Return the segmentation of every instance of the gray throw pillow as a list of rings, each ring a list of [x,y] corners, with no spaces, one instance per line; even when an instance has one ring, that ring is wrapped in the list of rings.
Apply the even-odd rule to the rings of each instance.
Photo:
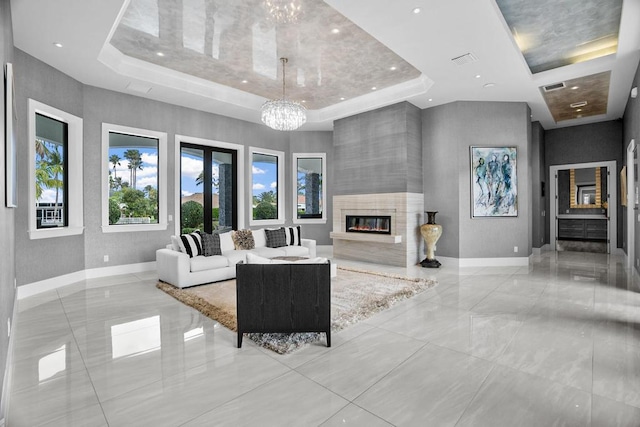
[[[287,246],[287,242],[285,230],[282,228],[273,230],[265,229],[265,233],[266,237],[267,247],[273,248],[277,248]]]
[[[202,243],[203,249],[203,255],[207,257],[215,255],[222,255],[220,243],[220,238],[219,234],[213,234],[205,233],[201,232]]]

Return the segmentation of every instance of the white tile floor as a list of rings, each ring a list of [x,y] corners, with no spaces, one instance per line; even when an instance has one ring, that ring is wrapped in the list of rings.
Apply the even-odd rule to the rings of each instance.
[[[640,426],[640,280],[626,271],[619,256],[562,252],[536,256],[529,268],[480,268],[400,269],[336,260],[338,264],[438,279],[438,286],[333,336],[333,347],[328,349],[321,343],[284,357],[258,347],[246,339],[241,350],[235,349],[235,334],[156,289],[154,274],[125,275],[83,282],[21,300],[15,328],[12,381],[7,423],[10,427],[29,426],[344,426]]]

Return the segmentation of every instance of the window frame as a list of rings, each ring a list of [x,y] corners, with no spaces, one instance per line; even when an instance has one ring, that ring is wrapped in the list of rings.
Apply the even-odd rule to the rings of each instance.
[[[249,165],[250,181],[249,179],[250,191],[248,192],[249,220],[249,226],[285,225],[285,196],[286,188],[284,168],[285,162],[285,152],[255,147],[250,147]],[[278,205],[277,212],[278,216],[274,219],[257,220],[253,219],[253,154],[259,154],[277,157],[277,201]]]
[[[292,153],[292,197],[292,220],[294,224],[326,224],[327,220],[327,205],[326,196],[327,192],[326,187],[327,168],[326,161],[327,153]],[[322,190],[321,194],[322,200],[322,218],[298,218],[297,202],[298,198],[297,184],[298,166],[298,160],[306,158],[320,158],[322,161]]]
[[[28,233],[30,240],[77,235],[84,233],[83,196],[83,119],[64,111],[29,98],[28,103],[28,112],[29,164],[29,222]],[[35,176],[36,169],[35,162],[36,113],[67,124],[67,151],[65,155],[67,167],[65,174],[67,197],[67,206],[66,208],[68,221],[67,226],[43,229],[37,229],[36,201],[35,188],[36,183]]]
[[[167,170],[167,133],[107,123],[102,122],[102,135],[101,178],[102,196],[101,200],[102,204],[102,224],[101,228],[103,233],[111,233],[166,230],[168,228],[167,213]],[[158,175],[157,179],[158,187],[158,224],[127,224],[113,225],[109,224],[109,183],[108,179],[109,173],[109,135],[111,132],[156,139],[158,140]]]

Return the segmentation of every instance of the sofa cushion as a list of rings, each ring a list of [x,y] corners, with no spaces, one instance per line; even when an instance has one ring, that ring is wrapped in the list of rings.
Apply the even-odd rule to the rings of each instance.
[[[267,229],[265,230],[267,245],[267,247],[276,248],[287,246],[286,235],[285,230],[282,228],[273,230]]]
[[[232,233],[232,237],[234,244],[235,250],[249,250],[255,247],[252,231],[247,229],[239,230]]]
[[[252,253],[248,253],[246,257],[246,260],[247,264],[288,264],[291,262],[289,261],[272,259],[260,256]]]
[[[181,252],[188,254],[192,258],[203,254],[202,249],[202,243],[200,235],[198,232],[192,232],[194,233],[180,235],[179,241],[178,241],[180,248]]]
[[[212,234],[201,232],[200,235],[201,235],[203,250],[203,255],[206,257],[217,255],[222,255],[220,244],[220,238],[219,234]]]
[[[301,246],[301,230],[299,225],[295,227],[282,227],[285,231],[286,241],[287,245],[294,246]]]
[[[287,255],[286,250],[285,252],[286,247],[278,248],[263,247],[261,248],[255,248],[250,252],[257,255],[262,257],[271,258],[285,256]]]
[[[283,250],[285,252],[284,256],[297,256],[301,257],[305,256],[309,256],[309,250],[307,247],[299,246],[287,246],[279,249]]]
[[[259,229],[255,230],[252,230],[252,232],[254,240],[254,246],[255,248],[266,247],[267,244],[265,230],[263,229]]]
[[[323,264],[328,262],[328,259],[323,257],[319,257],[308,259],[297,260],[293,261],[285,260],[271,259],[267,258],[251,253],[247,253],[246,258],[247,264]]]
[[[195,257],[190,260],[191,272],[196,272],[210,270],[220,268],[228,267],[229,265],[228,259],[226,257],[219,255],[204,257],[206,256],[199,256]]]
[[[229,251],[223,252],[223,256],[227,257],[229,264],[229,266],[232,266],[236,264],[241,261],[246,263],[246,256],[249,251],[245,250],[233,250]]]
[[[232,237],[232,231],[224,233],[219,234],[220,238],[221,252],[222,250],[223,256],[226,251],[231,251],[235,249],[234,243]]]

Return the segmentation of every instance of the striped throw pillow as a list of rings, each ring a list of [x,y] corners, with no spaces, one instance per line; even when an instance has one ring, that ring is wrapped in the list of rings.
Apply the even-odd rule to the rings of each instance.
[[[188,254],[190,258],[204,254],[203,253],[201,236],[198,232],[194,232],[189,234],[182,234],[179,240],[179,244],[181,252]]]
[[[286,239],[286,244],[290,246],[301,246],[301,230],[299,225],[295,227],[282,227],[285,231]]]

